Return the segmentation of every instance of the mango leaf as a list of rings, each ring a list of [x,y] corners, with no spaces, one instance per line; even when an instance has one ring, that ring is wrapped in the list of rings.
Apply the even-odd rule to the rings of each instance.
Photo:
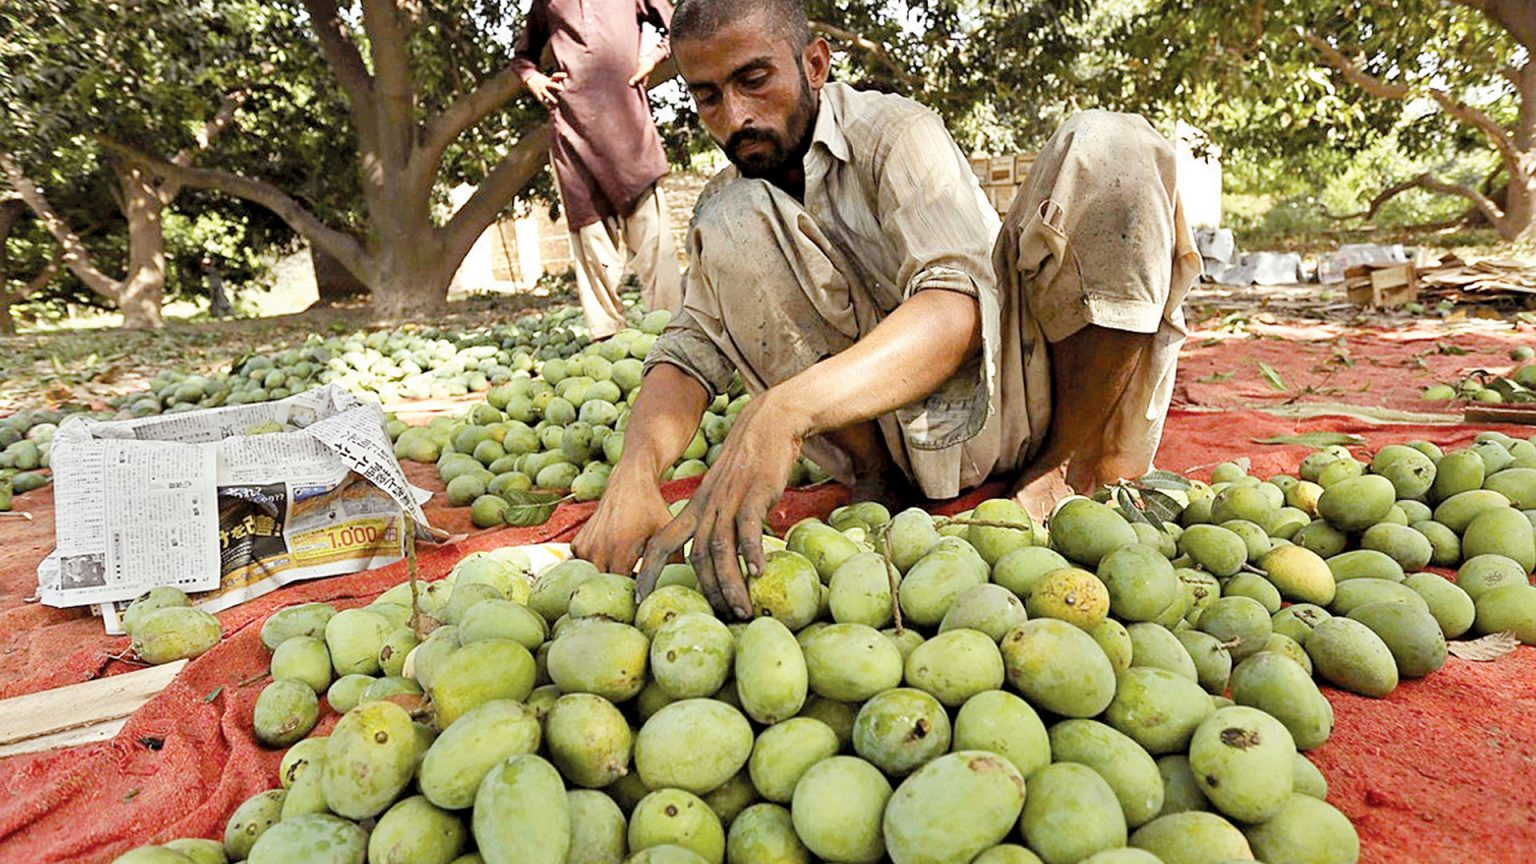
[[[1176,499],[1154,488],[1142,489],[1141,495],[1146,515],[1156,523],[1176,521],[1184,508]]]
[[[1365,443],[1363,438],[1352,434],[1324,431],[1316,431],[1294,435],[1282,435],[1259,439],[1252,439],[1255,443],[1279,445],[1296,445],[1320,448],[1336,445],[1361,446]]]
[[[1148,519],[1136,504],[1130,489],[1122,485],[1115,487],[1114,496],[1119,509],[1128,521],[1148,523]]]
[[[546,523],[552,515],[562,498],[554,493],[532,491],[506,490],[503,494],[510,504],[504,513],[504,522],[508,525],[519,527],[530,527]]]
[[[1255,361],[1260,373],[1271,388],[1279,392],[1286,392],[1290,389],[1284,378],[1272,367],[1262,361]]]
[[[1198,383],[1215,383],[1224,382],[1231,379],[1235,375],[1234,371],[1213,373],[1196,379]]]
[[[1158,489],[1174,491],[1187,491],[1193,487],[1190,481],[1177,473],[1165,471],[1152,471],[1138,479],[1139,484],[1150,489]]]

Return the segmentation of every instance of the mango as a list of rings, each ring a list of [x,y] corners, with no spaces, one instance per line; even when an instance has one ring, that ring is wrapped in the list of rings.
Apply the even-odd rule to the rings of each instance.
[[[1096,853],[1125,846],[1128,832],[1124,814],[1112,788],[1097,772],[1086,766],[1068,762],[1057,762],[1042,769],[1029,778],[1029,787],[1020,822],[1021,831],[1026,844],[1046,864],[1074,864]]]
[[[1425,676],[1443,666],[1447,657],[1447,648],[1444,636],[1437,621],[1427,609],[1411,604],[1388,601],[1361,605],[1350,611],[1347,616],[1366,625],[1387,645],[1397,665],[1399,678],[1416,678]]]
[[[1432,520],[1433,511],[1427,504],[1418,500],[1408,500],[1400,498],[1396,505],[1403,512],[1409,526],[1419,522]]]
[[[1303,646],[1313,627],[1319,622],[1331,616],[1327,610],[1311,604],[1295,604],[1282,610],[1272,617],[1272,627],[1273,633],[1284,635]]]
[[[806,518],[792,526],[785,536],[786,547],[788,551],[802,556],[809,561],[823,583],[829,583],[839,566],[861,550],[859,546],[836,529],[814,518]]]
[[[979,693],[966,702],[957,713],[953,726],[953,750],[981,750],[996,753],[1009,760],[1022,776],[1028,777],[1051,762],[1052,754],[1047,730],[1035,710],[1021,698],[1001,690]]]
[[[1360,858],[1360,842],[1354,827],[1345,815],[1318,798],[1305,795],[1296,795],[1278,812],[1267,821],[1247,827],[1246,834],[1254,854],[1269,864],[1355,864]]]
[[[1365,464],[1351,457],[1346,456],[1338,459],[1325,466],[1319,474],[1316,481],[1325,491],[1332,486],[1344,481],[1358,478],[1364,474],[1366,468]]]
[[[1318,512],[1321,517],[1336,527],[1346,531],[1361,531],[1384,519],[1396,500],[1396,491],[1391,481],[1386,478],[1373,475],[1368,475],[1341,480],[1331,485],[1323,484],[1326,489],[1318,501]]]
[[[696,590],[679,585],[671,585],[657,588],[641,601],[636,611],[634,625],[649,640],[664,623],[678,615],[693,612],[713,614],[713,610],[706,598]]]
[[[1234,662],[1239,662],[1248,656],[1261,650],[1272,632],[1272,623],[1269,613],[1259,602],[1247,597],[1221,597],[1209,605],[1199,618],[1198,629],[1215,637],[1227,648]]]
[[[1194,779],[1186,754],[1170,754],[1158,758],[1156,762],[1163,788],[1163,805],[1157,817],[1192,811],[1208,811],[1212,808]]]
[[[762,572],[748,578],[748,586],[755,615],[778,619],[792,630],[798,630],[816,619],[822,582],[815,565],[808,559],[793,551],[781,550],[767,554]],[[838,534],[830,527],[822,525],[826,530]]]
[[[1002,841],[1018,821],[1025,799],[1025,781],[1011,763],[995,754],[982,751],[957,751],[929,762],[901,783],[889,800],[883,816],[884,839],[892,864],[967,864],[978,854]]]
[[[1330,609],[1335,615],[1347,615],[1357,607],[1370,603],[1389,601],[1404,603],[1427,610],[1427,605],[1420,595],[1401,584],[1385,580],[1361,579],[1341,583],[1336,594],[1335,600]]]
[[[1117,674],[1132,665],[1133,645],[1129,634],[1124,625],[1112,619],[1107,619],[1090,631],[1090,635],[1109,659],[1113,670]]]
[[[1487,477],[1483,484],[1483,488],[1497,492],[1503,495],[1511,502],[1511,506],[1522,510],[1536,508],[1536,468],[1524,467],[1511,467]]]
[[[966,538],[990,567],[995,565],[1005,555],[1015,550],[1032,544],[1032,522],[1027,512],[1013,499],[1002,498],[983,501],[972,511],[971,520],[1019,526],[1014,528],[985,525],[968,525]]]
[[[1313,671],[1310,658],[1300,644],[1290,637],[1281,633],[1273,633],[1263,651],[1276,653],[1291,659],[1304,669],[1310,677]]]
[[[633,735],[623,714],[607,700],[599,696],[583,693],[570,693],[557,699],[544,719],[544,744],[549,757],[568,783],[587,788],[604,788],[627,773],[633,744]]]
[[[635,589],[634,582],[630,577],[607,573],[600,573],[581,582],[571,594],[566,613],[573,618],[600,616],[622,623],[632,623],[636,612]],[[456,589],[454,594],[456,598],[461,589]],[[450,600],[450,610],[453,604]]]
[[[1164,791],[1162,778],[1153,759],[1137,742],[1109,726],[1093,720],[1073,719],[1060,722],[1051,728],[1049,733],[1052,758],[1058,762],[1070,762],[1085,765],[1099,773],[1115,793],[1129,826],[1133,828],[1155,818],[1163,807]]]
[[[1428,565],[1433,556],[1434,549],[1429,539],[1422,533],[1408,526],[1384,523],[1370,526],[1361,537],[1362,548],[1381,552],[1391,558],[1405,571],[1417,571]]]
[[[914,688],[896,688],[877,695],[863,704],[855,719],[852,739],[855,752],[862,758],[879,768],[889,777],[902,777],[950,750],[951,724],[943,705],[930,694]]]
[[[1207,812],[1191,811],[1163,816],[1139,829],[1129,839],[1133,846],[1156,855],[1163,864],[1204,864],[1253,860],[1254,856],[1247,840],[1241,831],[1219,815]]]
[[[535,684],[535,662],[533,656],[522,645],[507,639],[487,639],[466,644],[449,654],[434,675],[430,691],[439,727],[446,729],[468,710],[492,700],[507,699],[519,701],[527,698]]]
[[[163,844],[163,849],[181,854],[193,864],[226,864],[227,858],[222,843],[216,840],[197,838],[181,838]]]
[[[1294,544],[1305,548],[1326,559],[1344,552],[1348,543],[1347,534],[1323,520],[1318,519],[1303,527],[1291,538]]]
[[[1098,565],[1097,576],[1108,591],[1111,612],[1123,622],[1152,621],[1176,599],[1177,594],[1182,590],[1173,568],[1163,554],[1151,547],[1137,543],[1121,547],[1106,555]]]
[[[1199,618],[1210,604],[1221,596],[1221,585],[1215,576],[1203,571],[1186,568],[1179,568],[1175,572],[1184,594],[1181,602],[1176,601],[1169,609],[1159,615],[1159,624],[1173,612],[1183,609],[1182,620],[1192,625],[1197,624]],[[1178,621],[1174,621],[1171,626],[1177,626]]]
[[[584,692],[596,694],[614,702],[624,701],[636,695],[644,685],[650,644],[644,634],[634,627],[617,622],[593,619],[554,639],[549,650],[548,667],[551,680],[566,692]]]
[[[790,809],[794,829],[803,844],[820,860],[850,864],[870,864],[881,859],[885,851],[881,819],[892,793],[890,784],[878,769],[863,760],[846,756],[834,756],[817,763],[805,772],[795,787]]]
[[[1487,554],[1469,558],[1458,568],[1456,583],[1474,602],[1483,594],[1496,587],[1528,583],[1528,572],[1516,561],[1501,555]]]
[[[146,846],[133,849],[113,859],[111,864],[193,864],[193,859],[175,850],[164,847]],[[222,861],[222,849],[220,853]]]
[[[654,846],[671,845],[688,849],[710,864],[722,864],[725,852],[725,835],[721,822],[705,802],[693,794],[677,789],[661,789],[646,795],[635,807],[628,822],[628,846],[632,854]]]
[[[261,835],[278,822],[287,793],[283,788],[258,793],[248,798],[237,807],[226,824],[224,839],[225,850],[231,860],[238,861],[247,859],[254,845]]]
[[[915,648],[905,662],[905,679],[909,685],[930,694],[946,706],[957,707],[977,693],[1001,688],[1005,676],[1003,659],[995,641],[988,635],[977,630],[959,629],[940,633]]]
[[[377,675],[380,671],[379,654],[384,642],[395,627],[384,617],[367,609],[347,609],[335,614],[325,623],[324,636],[336,674],[340,676],[351,674]]]
[[[458,632],[460,641],[465,644],[486,639],[509,639],[520,644],[531,652],[536,650],[548,639],[548,626],[542,617],[524,605],[508,600],[485,600],[469,609],[460,620]]]
[[[733,864],[811,864],[811,855],[795,833],[790,810],[777,804],[764,803],[750,806],[736,817],[730,826],[727,839],[727,860]]]
[[[1217,525],[1235,534],[1243,541],[1246,551],[1246,563],[1255,563],[1272,548],[1274,544],[1272,539],[1266,531],[1260,524],[1242,520],[1228,520]]]
[[[806,700],[809,678],[805,657],[793,634],[780,622],[772,619],[759,618],[750,623],[742,633],[737,646],[734,665],[737,690],[744,710],[755,722],[773,724],[799,713]]]
[[[1118,676],[1115,694],[1105,713],[1108,724],[1135,741],[1154,756],[1183,750],[1196,730],[1212,711],[1211,697],[1194,681],[1161,669],[1135,666]]]
[[[1207,692],[1217,695],[1224,693],[1232,670],[1231,656],[1215,637],[1195,629],[1186,629],[1174,634],[1189,655],[1196,671],[1196,680]]]
[[[1317,502],[1324,490],[1320,485],[1313,481],[1304,479],[1298,481],[1289,489],[1285,491],[1287,505],[1301,511],[1312,518],[1316,517]]]
[[[1331,734],[1334,718],[1331,708],[1306,669],[1284,655],[1265,650],[1250,657],[1234,668],[1231,680],[1232,698],[1237,705],[1255,708],[1268,714],[1285,726],[1297,748],[1304,750],[1314,749],[1324,743]]]
[[[381,673],[386,676],[403,677],[404,664],[410,653],[419,643],[413,630],[408,626],[401,625],[394,628],[386,638],[380,648],[379,659]],[[329,679],[330,669],[328,650],[326,654],[327,661],[326,672]]]
[[[476,791],[486,775],[496,766],[512,756],[538,752],[542,738],[542,729],[533,710],[511,700],[494,700],[472,708],[438,736],[427,750],[419,768],[418,784],[423,795],[436,806],[455,811],[473,805]]]
[[[309,636],[301,636],[284,640],[273,653],[270,668],[273,680],[284,679],[296,680],[306,684],[317,694],[325,692],[332,682],[332,666],[328,650],[322,640]]]
[[[306,814],[330,812],[326,804],[322,780],[323,755],[316,757],[312,770],[302,773],[288,790],[288,794],[283,801],[280,818],[284,820]]]
[[[1028,616],[1051,618],[1066,621],[1089,631],[1107,618],[1110,603],[1107,589],[1094,574],[1074,567],[1049,573],[1037,583],[1025,602]]]
[[[350,819],[363,819],[378,815],[393,802],[414,776],[418,759],[417,738],[409,714],[399,706],[387,700],[361,704],[343,716],[329,735],[321,778],[326,804],[332,812]]]
[[[673,700],[709,696],[719,690],[731,673],[735,652],[735,640],[727,626],[712,616],[699,613],[687,613],[670,620],[657,631],[650,645],[650,668],[655,681]]]
[[[1359,579],[1373,579],[1396,582],[1402,581],[1404,574],[1402,566],[1394,559],[1382,552],[1372,549],[1359,549],[1326,559],[1336,583]]]
[[[536,755],[513,755],[486,774],[475,797],[471,823],[472,833],[485,864],[565,864],[571,847],[571,812],[565,788],[555,767]]]
[[[1416,573],[1407,577],[1403,584],[1423,596],[1431,614],[1438,624],[1445,639],[1455,639],[1469,630],[1475,618],[1475,606],[1471,597],[1459,585],[1433,573]]]
[[[354,823],[329,814],[307,814],[284,820],[262,834],[252,847],[247,861],[251,864],[288,864],[295,861],[313,862],[313,864],[363,864],[367,857],[368,834]]]
[[[1460,536],[1442,524],[1427,519],[1410,523],[1411,527],[1420,533],[1430,542],[1431,548],[1430,564],[1442,567],[1454,566],[1462,560]]]
[[[1381,452],[1371,464],[1371,470],[1391,482],[1394,487],[1396,497],[1403,499],[1417,499],[1427,494],[1433,485],[1437,473],[1435,464],[1426,456],[1411,448],[1394,445],[1401,448],[1383,463]],[[1383,454],[1389,448],[1383,448]]]
[[[1025,847],[1015,844],[1000,844],[990,848],[973,859],[973,864],[1042,864],[1039,857]]]
[[[457,816],[434,806],[423,797],[418,795],[403,799],[385,812],[369,836],[367,860],[372,864],[449,864],[463,849],[467,831]]]
[[[820,720],[808,717],[794,717],[771,726],[758,735],[748,762],[748,771],[753,786],[764,799],[781,804],[789,804],[796,783],[811,766],[838,753],[841,743],[832,728]],[[945,715],[944,748],[948,743],[948,719]]]
[[[1485,463],[1485,476],[1491,476],[1513,464],[1514,458],[1504,444],[1493,440],[1485,440],[1474,444],[1470,449]]]
[[[1219,577],[1226,577],[1235,574],[1248,559],[1248,548],[1240,537],[1231,531],[1216,525],[1194,525],[1184,531],[1179,540],[1179,552],[1187,555],[1201,568]]]
[[[887,530],[887,536],[890,542],[892,563],[903,573],[930,551],[938,542],[941,536],[931,515],[920,508],[913,507],[896,514],[891,520]]]
[[[1212,520],[1218,524],[1234,520],[1242,520],[1257,524],[1263,524],[1278,507],[1254,486],[1234,485],[1225,488],[1215,495],[1212,501]]]
[[[1487,512],[1510,508],[1509,498],[1496,491],[1475,488],[1469,491],[1461,492],[1444,500],[1435,508],[1433,520],[1444,525],[1459,535],[1465,534],[1474,519]],[[1464,552],[1465,557],[1472,556]]]
[[[1283,598],[1288,600],[1325,606],[1332,601],[1335,588],[1335,577],[1323,558],[1311,550],[1298,545],[1276,547],[1260,561],[1260,566]]]
[[[833,621],[841,623],[856,623],[878,628],[883,627],[892,619],[891,577],[883,556],[870,552],[860,552],[846,560],[834,574],[829,585],[828,605]]]
[[[1178,555],[1176,538],[1167,531],[1149,524],[1140,522],[1133,522],[1132,527],[1138,538],[1138,544],[1147,546],[1154,549],[1162,556],[1170,559]]]
[[[1486,554],[1501,555],[1517,562],[1527,574],[1536,568],[1536,530],[1524,514],[1516,510],[1507,508],[1490,510],[1477,516],[1471,521],[1462,537],[1462,553],[1468,558]]]
[[[1128,522],[1110,507],[1087,498],[1071,498],[1059,505],[1051,517],[1049,524],[1053,546],[1066,558],[1084,567],[1097,567],[1102,559],[1114,550],[1137,542],[1136,534]]]
[[[810,690],[821,696],[843,702],[861,702],[900,683],[904,666],[899,650],[877,630],[860,624],[832,624],[819,631],[802,646]]]
[[[155,666],[181,659],[196,657],[217,645],[223,634],[217,618],[202,610],[188,607],[168,606],[150,612],[137,622],[131,637],[132,650],[142,660]]]
[[[567,613],[572,595],[581,583],[598,575],[598,570],[589,562],[578,559],[571,559],[559,563],[540,574],[533,584],[527,605],[542,616],[550,623]]]
[[[463,585],[455,585],[450,594],[448,601],[436,617],[444,623],[457,625],[467,611],[480,602],[503,599],[497,589],[490,585],[481,583],[472,583]]]
[[[1251,573],[1239,573],[1228,579],[1222,590],[1224,596],[1247,597],[1260,603],[1268,614],[1272,615],[1282,607],[1282,597],[1278,590],[1266,577]]]
[[[313,728],[319,717],[318,699],[314,689],[306,682],[290,679],[278,679],[265,686],[256,701],[252,723],[255,736],[259,742],[268,747],[286,747],[305,737]]]
[[[962,593],[941,621],[939,629],[941,633],[957,629],[969,629],[983,632],[996,643],[1010,630],[1028,619],[1024,604],[1016,595],[999,585],[989,583],[975,586]]]
[[[1198,680],[1198,673],[1193,660],[1184,646],[1166,627],[1153,623],[1139,623],[1128,626],[1127,631],[1132,643],[1131,665],[1164,669],[1193,681]]]
[[[1364,624],[1347,618],[1333,617],[1316,624],[1304,645],[1319,676],[1340,688],[1365,696],[1383,697],[1397,687],[1398,675],[1395,659],[1386,644]]]
[[[928,553],[907,571],[898,589],[898,600],[906,623],[913,626],[932,627],[938,624],[961,593],[988,580],[988,566],[968,543],[957,538],[943,538]]]
[[[1295,745],[1290,734],[1279,720],[1260,710],[1241,705],[1217,710],[1200,725],[1190,742],[1189,755],[1191,769],[1202,792],[1219,811],[1230,818],[1245,822],[1262,822],[1278,813],[1292,794],[1293,786]]]
[[[150,614],[163,608],[183,608],[191,606],[191,602],[187,595],[179,589],[172,586],[156,586],[141,596],[132,601],[122,615],[121,622],[125,633],[131,636],[141,621]],[[281,639],[274,639],[273,643],[267,646],[269,650],[274,650]],[[280,610],[274,617],[286,610]]]
[[[620,864],[627,855],[627,827],[625,815],[614,801],[605,793],[591,790],[579,789],[566,792],[570,823],[570,843],[567,864]]]
[[[1105,709],[1115,695],[1115,674],[1108,658],[1088,633],[1066,622],[1048,618],[1032,620],[1010,631],[1000,645],[1007,681],[1033,704],[1064,717],[1094,717]]]
[[[472,584],[485,584],[495,588],[502,599],[526,605],[531,595],[531,574],[526,553],[515,547],[505,547],[501,549],[472,553],[456,563],[450,572],[456,587]]]
[[[633,765],[645,785],[653,789],[671,787],[703,795],[722,785],[747,764],[754,739],[750,725],[738,710],[724,703],[710,699],[687,699],[672,703],[662,708],[642,725],[633,745]]]
[[[1524,644],[1536,644],[1536,588],[1528,584],[1496,587],[1486,592],[1476,600],[1476,626],[1479,633],[1488,634],[1509,631]]]
[[[991,577],[994,583],[1009,590],[1022,600],[1027,598],[1041,578],[1052,572],[1070,567],[1070,562],[1059,553],[1045,546],[1027,546],[1007,554],[994,565]]]

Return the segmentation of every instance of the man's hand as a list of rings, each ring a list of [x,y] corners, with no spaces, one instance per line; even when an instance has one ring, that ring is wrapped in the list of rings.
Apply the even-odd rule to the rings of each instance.
[[[691,558],[701,590],[717,610],[743,619],[751,616],[753,607],[738,559],[744,557],[749,573],[758,574],[764,565],[761,540],[763,520],[782,493],[801,448],[796,423],[775,406],[771,390],[747,404],[729,433],[719,456],[685,509],[647,543],[637,589],[642,597],[652,590],[664,564],[692,538]]]
[[[526,79],[526,85],[537,101],[548,109],[552,109],[557,106],[568,76],[566,72],[558,72],[547,76],[540,73],[535,73]]]
[[[671,515],[656,483],[646,478],[633,475],[635,479],[625,479],[625,475],[615,474],[592,517],[585,523],[571,544],[573,555],[591,562],[602,572],[628,575],[632,573],[648,541],[671,521]]]
[[[645,84],[651,74],[659,64],[659,57],[653,52],[647,52],[640,57],[635,72],[628,81],[628,85],[633,87]]]

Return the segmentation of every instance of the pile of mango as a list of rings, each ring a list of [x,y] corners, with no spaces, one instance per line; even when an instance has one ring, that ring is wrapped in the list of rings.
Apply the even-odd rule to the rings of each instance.
[[[1536,363],[1515,367],[1507,376],[1492,374],[1486,371],[1477,371],[1451,383],[1439,383],[1425,387],[1421,392],[1421,399],[1428,401],[1471,401],[1494,404],[1511,403],[1528,403],[1536,401]],[[1510,359],[1517,361],[1529,361],[1536,357],[1536,350],[1525,345],[1509,351]]]
[[[52,411],[22,412],[0,420],[0,512],[10,511],[12,494],[23,494],[51,483],[51,475],[40,470],[49,468],[53,435],[62,416]]]

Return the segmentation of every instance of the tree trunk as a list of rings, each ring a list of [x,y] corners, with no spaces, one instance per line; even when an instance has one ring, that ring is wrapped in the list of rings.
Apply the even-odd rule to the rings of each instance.
[[[25,206],[19,199],[0,200],[0,336],[15,336],[15,325],[10,312],[11,307],[17,298],[13,293],[9,275],[9,255],[7,243],[9,234]]]
[[[164,203],[151,175],[145,168],[135,165],[116,165],[122,192],[122,210],[128,224],[129,244],[129,260],[127,276],[119,285],[116,301],[122,314],[124,327],[141,329],[162,327],[161,307],[166,275],[163,223],[162,219]]]
[[[366,297],[370,294],[367,285],[353,274],[337,259],[317,246],[311,245],[310,256],[315,277],[319,305],[330,305]]]

